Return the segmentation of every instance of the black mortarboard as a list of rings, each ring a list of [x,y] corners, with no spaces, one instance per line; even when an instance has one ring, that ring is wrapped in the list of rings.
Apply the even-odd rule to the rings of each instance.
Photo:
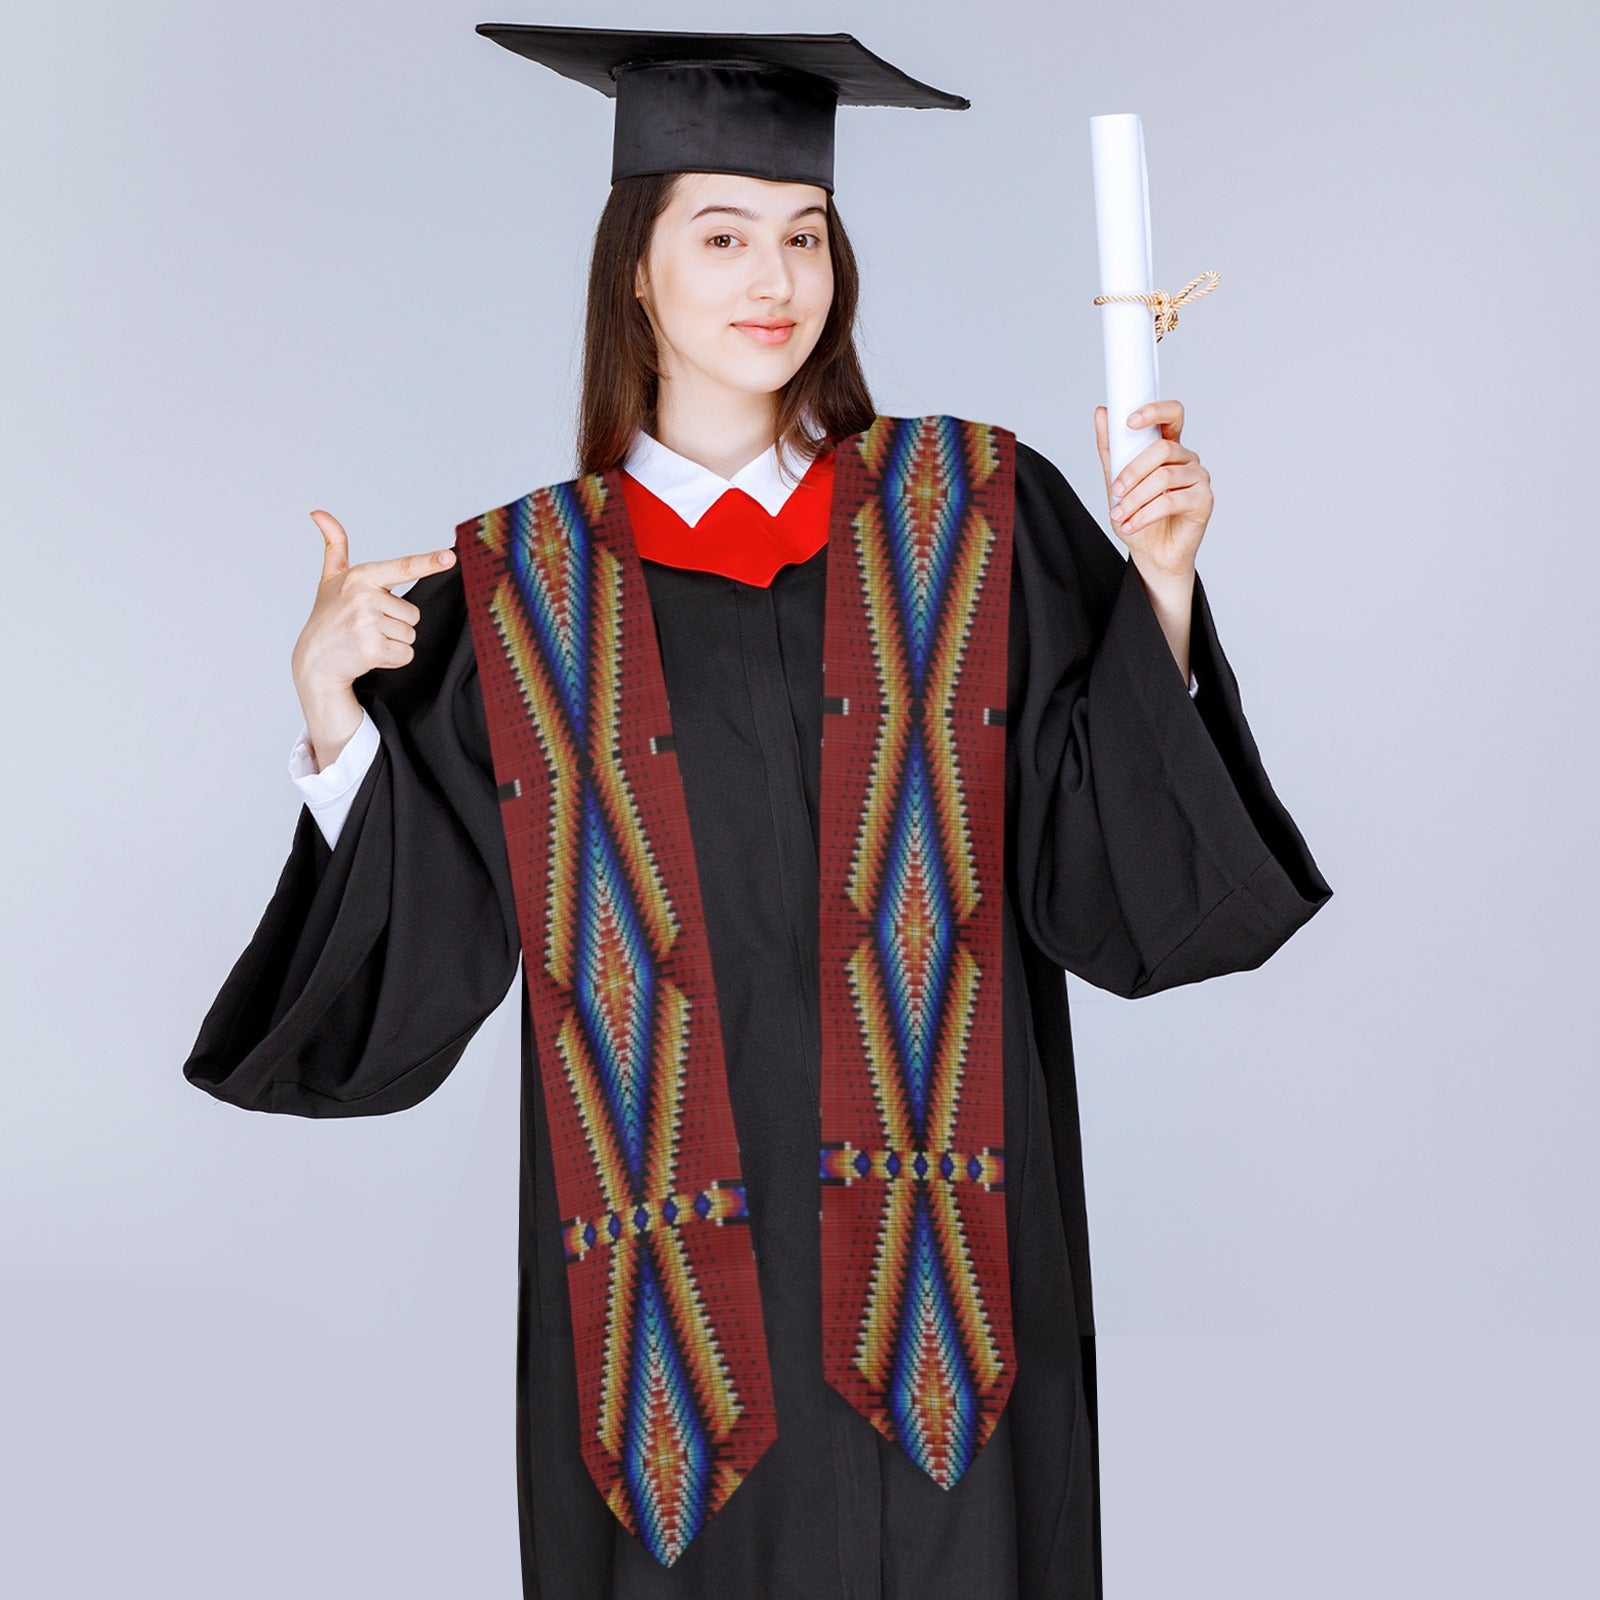
[[[919,82],[866,49],[850,34],[728,34],[483,23],[476,31],[515,52],[616,99],[612,178],[685,170],[727,172],[780,181],[813,183],[833,192],[834,110],[839,105],[966,109],[970,101]]]

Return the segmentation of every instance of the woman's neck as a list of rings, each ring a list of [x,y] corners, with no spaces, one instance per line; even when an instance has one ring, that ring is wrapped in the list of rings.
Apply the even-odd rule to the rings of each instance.
[[[688,388],[683,382],[668,382],[664,377],[659,390],[654,436],[669,449],[728,480],[772,446],[777,404],[777,393],[752,393],[706,382]]]

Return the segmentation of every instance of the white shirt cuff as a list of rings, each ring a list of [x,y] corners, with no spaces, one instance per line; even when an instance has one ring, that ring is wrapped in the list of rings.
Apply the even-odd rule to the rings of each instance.
[[[315,765],[309,739],[309,730],[303,722],[290,754],[287,770],[305,804],[312,812],[330,848],[334,846],[361,782],[377,754],[380,738],[376,725],[363,706],[361,722],[334,762],[319,771]]]

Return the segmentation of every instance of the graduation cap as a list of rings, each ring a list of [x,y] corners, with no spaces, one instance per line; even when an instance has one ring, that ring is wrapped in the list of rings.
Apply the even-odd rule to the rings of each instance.
[[[921,83],[868,50],[849,34],[730,34],[483,23],[475,31],[513,51],[616,99],[612,178],[680,171],[726,172],[772,180],[813,183],[833,192],[835,108],[839,105],[966,109],[970,101]]]

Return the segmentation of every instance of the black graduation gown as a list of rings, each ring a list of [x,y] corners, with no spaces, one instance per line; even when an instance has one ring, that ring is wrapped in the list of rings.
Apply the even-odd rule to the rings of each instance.
[[[781,570],[769,588],[644,560],[695,851],[756,1248],[780,1437],[672,1568],[662,1567],[608,1510],[583,1464],[558,1202],[524,988],[516,1450],[525,1596],[553,1600],[753,1600],[1090,1600],[1101,1592],[1095,1368],[1087,1222],[1065,972],[1130,998],[1262,964],[1332,894],[1263,768],[1199,578],[1195,578],[1192,657],[1200,688],[1191,700],[1136,570],[1047,459],[1018,442],[1009,652],[1006,883],[1003,956],[1006,1191],[1017,1367],[1014,1390],[993,1436],[952,1489],[942,1489],[825,1384],[822,1375],[817,1156],[820,1069],[818,859],[823,609],[828,548]],[[419,580],[407,594],[421,609],[413,662],[355,683],[383,739],[332,852],[306,808],[265,916],[206,1016],[184,1074],[219,1099],[247,1109],[320,1117],[386,1114],[416,1105],[441,1083],[512,981],[521,949],[459,565]]]

